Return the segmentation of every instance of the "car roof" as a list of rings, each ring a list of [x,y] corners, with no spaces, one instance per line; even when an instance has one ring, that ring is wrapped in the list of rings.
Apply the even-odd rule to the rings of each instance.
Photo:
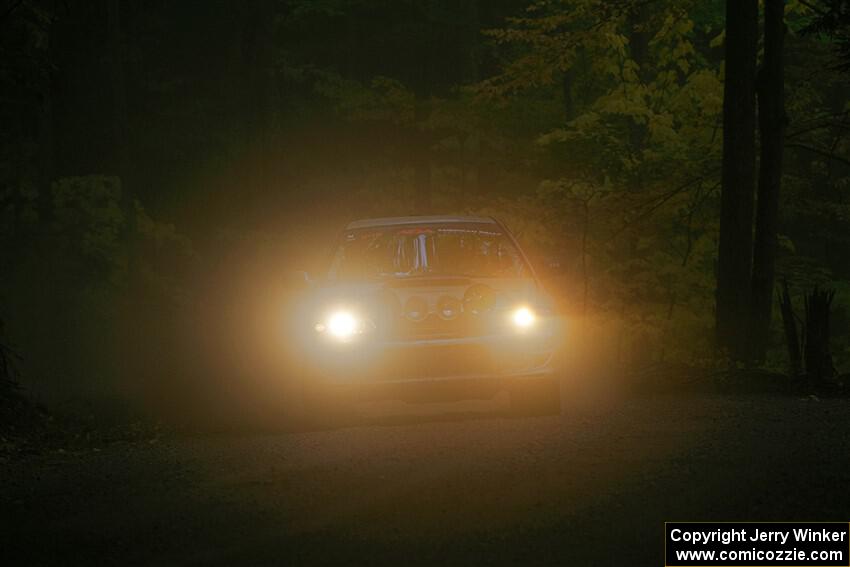
[[[375,228],[375,227],[418,224],[464,223],[498,224],[492,217],[474,216],[450,215],[442,216],[438,215],[435,216],[414,216],[378,218],[357,220],[349,223],[345,229]]]

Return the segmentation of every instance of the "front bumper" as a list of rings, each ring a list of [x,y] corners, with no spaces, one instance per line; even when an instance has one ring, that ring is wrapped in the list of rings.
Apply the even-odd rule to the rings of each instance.
[[[453,338],[437,338],[396,341],[391,340],[342,344],[319,344],[314,366],[319,378],[324,382],[340,384],[378,384],[433,383],[464,380],[471,381],[503,380],[522,377],[544,376],[553,372],[554,335],[543,335],[499,335]]]

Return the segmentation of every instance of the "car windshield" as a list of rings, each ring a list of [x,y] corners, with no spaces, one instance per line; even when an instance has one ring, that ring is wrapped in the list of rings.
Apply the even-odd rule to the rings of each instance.
[[[347,280],[371,280],[391,277],[450,276],[516,278],[524,276],[524,263],[513,241],[494,224],[476,223],[447,223],[423,225],[379,227],[346,231],[333,259],[329,274],[332,279]]]

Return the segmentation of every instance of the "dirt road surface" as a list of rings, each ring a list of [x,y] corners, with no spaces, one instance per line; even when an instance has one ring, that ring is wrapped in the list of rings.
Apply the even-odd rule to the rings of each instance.
[[[0,533],[2,564],[178,564],[467,565],[490,564],[535,565],[663,565],[663,522],[713,520],[849,520],[850,514],[850,401],[758,396],[738,398],[706,395],[641,397],[568,405],[562,417],[508,418],[496,402],[425,409],[384,403],[359,408],[361,419],[347,427],[326,430],[181,436],[149,442],[120,442],[76,452],[52,452],[9,465],[3,473],[0,501],[6,526]]]

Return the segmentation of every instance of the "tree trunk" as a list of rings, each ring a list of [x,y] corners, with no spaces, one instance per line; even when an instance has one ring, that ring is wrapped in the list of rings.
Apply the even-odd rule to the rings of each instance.
[[[128,272],[132,279],[137,269],[137,222],[135,206],[135,199],[132,187],[132,165],[129,135],[129,125],[127,109],[121,6],[121,0],[107,0],[107,32],[109,52],[109,70],[112,99],[112,114],[111,118],[115,167],[121,182],[121,203],[126,222],[125,229],[125,237],[127,244],[127,260]]]
[[[479,4],[479,0],[465,0],[466,31],[465,38],[467,43],[464,56],[464,67],[463,78],[465,82],[476,83],[479,81],[479,47],[482,35],[481,30]]]
[[[115,154],[115,165],[117,172],[122,179],[122,186],[128,184],[124,178],[129,170],[130,154],[128,144],[128,136],[129,130],[126,99],[126,88],[123,55],[123,36],[120,0],[109,0],[107,8],[110,82],[112,90],[112,114],[111,119],[113,142],[113,147]]]
[[[415,194],[414,201],[414,206],[417,214],[427,214],[431,212],[432,198],[431,200],[432,184],[431,159],[431,142],[429,133],[425,124],[428,118],[428,111],[424,102],[417,98],[415,113],[416,124],[419,129],[414,135],[418,137],[414,149],[414,190]]]
[[[248,208],[242,212],[250,216],[257,213],[268,201],[272,187],[272,131],[271,118],[272,98],[273,37],[274,3],[270,0],[261,0],[246,5],[246,20],[242,36],[242,63],[246,79],[243,93],[244,117],[247,146],[251,155],[249,162],[254,166],[254,182],[250,192],[250,198],[244,203]]]
[[[426,50],[420,57],[414,69],[413,86],[416,94],[415,98],[412,165],[414,169],[414,207],[416,214],[430,214],[432,205],[432,133],[428,124],[431,112],[430,106],[434,75],[432,56],[430,50]],[[420,30],[424,37],[437,37],[436,30],[427,16],[427,7],[423,6],[423,17]]]
[[[802,360],[801,351],[797,326],[790,295],[788,288],[787,281],[783,281],[782,291],[780,292],[779,299],[789,358],[789,370],[792,381],[798,379],[802,374]]]
[[[734,359],[741,360],[748,358],[747,320],[749,320],[751,283],[753,215],[755,170],[755,82],[758,11],[758,0],[726,0],[726,42],[723,114],[723,137],[722,182],[716,304],[716,337],[718,346],[726,350]]]
[[[647,64],[650,35],[643,28],[645,16],[641,5],[635,4],[629,12],[627,22],[629,33],[629,46],[631,58],[638,67],[637,74],[640,82],[645,83],[648,76]],[[632,154],[637,160],[644,145],[647,132],[646,126],[635,118],[629,120],[630,144]]]
[[[346,5],[345,22],[346,20],[345,41],[345,78],[351,80],[356,80],[357,74],[357,62],[360,55],[358,48],[360,44],[358,40],[359,36],[359,28],[357,18],[356,4],[350,0]]]
[[[37,202],[39,221],[45,229],[52,220],[53,205],[52,200],[51,185],[54,178],[54,120],[53,105],[54,73],[51,69],[46,72],[47,78],[42,97],[42,102],[39,117],[39,165],[38,198]]]
[[[810,388],[815,389],[823,383],[825,379],[834,377],[835,371],[830,346],[830,331],[829,318],[831,304],[835,294],[834,290],[821,290],[816,287],[811,293],[807,293],[805,297],[804,357],[806,369],[806,375]]]
[[[475,85],[480,79],[479,57],[479,47],[482,39],[479,0],[466,0],[466,7],[467,27],[465,52],[467,52],[464,76],[464,82]],[[470,186],[476,194],[480,191],[479,172],[481,139],[477,130],[461,137],[461,149],[462,189],[465,194]],[[467,181],[470,176],[472,181]]]
[[[413,149],[414,181],[414,208],[417,214],[427,214],[431,211],[432,197],[431,146],[431,138],[427,123],[430,112],[428,105],[427,95],[418,95],[415,100],[414,119],[414,145]],[[427,73],[423,63],[423,76],[427,77]],[[422,83],[426,83],[427,78]]]
[[[764,24],[764,59],[758,82],[758,95],[760,146],[761,150],[755,228],[752,283],[751,320],[752,353],[756,360],[763,360],[769,340],[774,288],[778,216],[782,169],[785,123],[784,94],[783,48],[785,30],[784,19],[784,0],[764,0],[765,11]]]

